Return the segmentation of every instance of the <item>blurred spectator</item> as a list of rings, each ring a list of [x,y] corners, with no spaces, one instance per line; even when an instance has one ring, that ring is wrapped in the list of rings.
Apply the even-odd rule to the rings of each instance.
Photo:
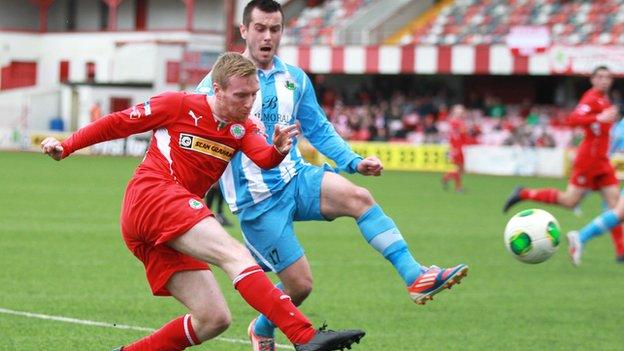
[[[494,96],[488,96],[485,101],[486,115],[490,117],[501,118],[506,115],[507,111],[505,106],[500,99]]]
[[[102,113],[100,103],[99,101],[96,101],[92,106],[90,109],[90,121],[93,122],[101,118],[102,117]]]
[[[538,125],[540,121],[540,117],[536,110],[535,109],[531,109],[529,113],[525,116],[527,124],[533,126],[534,126]]]
[[[468,94],[468,98],[466,102],[466,108],[469,110],[474,110],[476,109],[484,111],[485,106],[483,98],[476,92],[472,91]]]
[[[542,127],[539,135],[536,139],[535,144],[536,147],[542,147],[553,148],[557,146],[553,137],[547,130],[545,127]]]
[[[533,107],[530,100],[525,98],[522,102],[519,108],[519,115],[524,118],[527,119],[533,113],[534,113]]]
[[[399,91],[390,92],[361,88],[346,104],[339,97],[345,94],[335,91],[328,93],[329,88],[323,91],[333,97],[327,99],[324,107],[328,117],[340,135],[347,140],[374,141],[394,141],[416,143],[447,143],[450,129],[448,117],[448,101],[441,99],[437,93],[429,91],[420,96]],[[564,108],[553,106],[534,105],[532,101],[526,100],[517,105],[506,105],[496,96],[486,96],[488,114],[478,107],[466,108],[465,124],[467,143],[472,144],[479,143],[489,145],[512,145],[546,147],[566,147],[578,144],[575,131],[567,125],[566,118],[570,111]],[[472,94],[475,100],[473,106],[479,106],[477,95]],[[624,149],[624,138],[620,148]],[[624,123],[621,128],[624,135]]]
[[[385,103],[380,106],[376,106],[372,108],[373,120],[369,127],[370,135],[370,140],[375,141],[388,141],[388,135],[386,123],[386,119],[383,111]]]
[[[423,126],[424,139],[424,143],[428,144],[432,144],[439,143],[439,136],[438,131],[433,114],[429,114],[425,116]]]

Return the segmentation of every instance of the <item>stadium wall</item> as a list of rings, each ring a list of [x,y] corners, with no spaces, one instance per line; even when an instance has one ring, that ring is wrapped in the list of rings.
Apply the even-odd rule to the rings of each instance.
[[[104,31],[108,13],[104,11],[106,5],[100,0],[82,0],[73,2],[73,11],[68,0],[54,0],[47,10],[47,32],[76,31]],[[178,0],[150,0],[147,5],[146,22],[146,27],[138,30],[187,30],[187,9],[184,3]],[[36,2],[21,0],[3,0],[0,15],[0,30],[8,30],[39,31],[39,9]],[[222,32],[225,25],[223,0],[194,0],[193,13],[193,30]],[[124,0],[118,5],[116,27],[117,31],[128,31],[137,30],[137,4],[136,0]]]
[[[26,30],[33,29],[33,24],[37,24],[39,21],[38,13],[35,9],[35,7],[25,3],[25,1],[11,0],[6,1],[2,1],[0,16],[0,27],[11,28],[17,30]]]
[[[0,94],[0,110],[2,114],[0,120],[0,128],[37,129],[44,130],[49,128],[48,122],[50,118],[58,117],[60,114],[60,97],[58,89],[47,89],[28,88],[24,89],[19,89]],[[37,118],[33,119],[28,116],[47,116],[44,118]]]
[[[357,74],[375,73],[388,74],[452,74],[471,75],[475,74],[494,75],[588,75],[598,64],[606,64],[616,75],[624,75],[624,47],[616,46],[600,46],[584,45],[571,47],[565,46],[554,46],[544,52],[538,53],[528,56],[515,55],[510,48],[504,45],[477,45],[431,46],[427,45],[383,46],[283,46],[279,54],[285,61],[298,65],[308,72],[316,73]]]
[[[0,37],[0,48],[4,48],[1,57],[0,66],[5,68],[12,62],[31,62],[36,64],[36,78],[34,86],[18,89],[0,91],[0,101],[11,101],[10,92],[15,92],[20,96],[27,94],[37,94],[60,88],[63,81],[61,77],[61,62],[68,62],[67,82],[115,83],[119,84],[132,83],[148,84],[153,87],[152,93],[181,89],[179,82],[168,79],[168,63],[180,65],[184,59],[184,53],[191,50],[214,53],[220,53],[223,45],[223,38],[215,35],[204,35],[185,32],[159,32],[97,33],[50,33],[41,35],[25,33],[8,32]],[[16,109],[21,110],[26,104],[30,123],[45,126],[51,118],[59,114],[37,114],[32,99],[28,98],[13,100]],[[94,78],[89,80],[88,73],[88,63],[94,63]],[[70,118],[63,114],[64,119]]]
[[[562,148],[516,147],[474,145],[465,147],[465,163],[466,171],[471,173],[482,174],[514,176],[530,176],[563,177],[569,167],[568,158],[566,149]],[[374,142],[348,142],[353,150],[364,157],[371,156],[377,156],[383,162],[385,170],[446,172],[455,168],[448,158],[448,145],[442,144],[421,144]],[[333,162],[316,151],[308,142],[304,140],[298,144],[303,156],[308,162],[319,165],[326,163],[333,164]]]
[[[466,161],[466,171],[470,173],[513,176],[531,176],[564,177],[569,166],[565,149],[507,147],[491,146],[468,146],[465,151]],[[378,156],[384,165],[384,170],[445,172],[456,167],[447,159],[448,145],[417,145],[401,143],[383,143],[349,142],[353,150],[364,157],[373,155]],[[101,143],[85,149],[80,153],[95,155],[142,156],[149,145],[150,133],[146,133],[125,138]],[[40,142],[51,132],[39,131],[25,131],[0,127],[0,149],[39,151]],[[317,152],[305,139],[298,144],[302,155],[309,162],[319,165],[332,162]],[[70,133],[56,132],[54,136],[61,140],[67,137]]]
[[[464,148],[465,160],[465,167],[467,172],[471,173],[501,175],[563,177],[566,173],[566,149],[562,148],[546,148],[511,146],[500,146],[472,145]]]
[[[153,94],[153,87],[150,85],[136,85],[134,86],[109,84],[103,85],[81,84],[79,85],[64,85],[61,89],[61,93],[60,106],[61,112],[60,116],[65,127],[64,130],[75,130],[91,122],[90,110],[96,102],[100,104],[102,115],[115,112],[111,107],[111,98],[127,100],[129,106],[135,105],[147,101]],[[45,130],[39,128],[34,130]]]
[[[163,61],[153,56],[161,54],[167,50],[155,50],[154,46],[175,46],[204,51],[220,52],[224,44],[222,37],[211,35],[197,35],[187,32],[151,32],[99,33],[80,33],[46,34],[42,35],[22,33],[4,33],[0,38],[0,47],[5,47],[6,55],[1,63],[4,67],[11,61],[32,61],[38,64],[38,86],[47,88],[60,86],[59,65],[61,61],[69,61],[69,81],[87,81],[87,62],[95,62],[95,82],[123,82],[134,81],[155,82],[157,87],[160,86],[156,72],[163,72],[165,66],[155,66]],[[182,50],[177,50],[177,61],[182,60]],[[166,58],[170,59],[172,55],[166,54]]]

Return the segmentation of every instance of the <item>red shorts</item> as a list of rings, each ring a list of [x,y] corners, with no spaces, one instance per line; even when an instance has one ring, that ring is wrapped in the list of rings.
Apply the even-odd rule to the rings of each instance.
[[[452,163],[460,167],[463,167],[464,163],[464,158],[463,151],[459,150],[460,151],[452,150],[449,153],[451,163]]]
[[[618,185],[619,181],[616,177],[614,168],[608,160],[601,160],[599,161],[595,161],[591,163],[580,163],[574,165],[570,179],[570,183],[578,187],[594,190],[598,190],[604,187],[614,185]]]
[[[127,186],[122,207],[121,220],[121,228],[124,241],[131,252],[144,264],[148,281],[154,295],[166,296],[171,295],[166,286],[167,282],[174,273],[181,271],[210,269],[207,264],[192,257],[181,253],[167,246],[166,242],[183,234],[212,213],[203,203],[202,199],[191,193],[175,181],[162,179],[159,175],[142,174],[132,179]]]

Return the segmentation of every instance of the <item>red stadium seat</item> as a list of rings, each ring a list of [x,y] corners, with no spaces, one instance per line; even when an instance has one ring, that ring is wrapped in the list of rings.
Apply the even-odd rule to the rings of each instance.
[[[621,43],[620,38],[624,31],[624,14],[618,15],[624,6],[624,0],[604,0],[597,2],[564,1],[556,0],[510,0],[506,2],[492,1],[465,1],[455,1],[436,18],[432,19],[422,30],[415,31],[413,42],[418,43],[430,37],[436,38],[437,43],[441,43],[450,35],[456,35],[460,42],[470,44],[480,43],[484,40],[483,44],[490,44],[504,42],[504,35],[509,32],[510,26],[525,25],[548,25],[552,30],[552,38],[555,43],[570,44],[577,44],[587,40],[591,43],[600,44],[608,44]],[[444,30],[441,34],[435,32],[436,23],[445,23]]]

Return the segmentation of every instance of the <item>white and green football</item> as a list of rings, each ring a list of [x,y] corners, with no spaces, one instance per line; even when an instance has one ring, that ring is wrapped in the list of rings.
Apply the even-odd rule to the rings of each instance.
[[[542,262],[551,257],[557,250],[560,243],[560,227],[558,221],[549,212],[539,209],[528,209],[520,212],[513,216],[507,223],[504,234],[504,239],[505,245],[509,252],[517,259],[523,262],[534,264]]]

